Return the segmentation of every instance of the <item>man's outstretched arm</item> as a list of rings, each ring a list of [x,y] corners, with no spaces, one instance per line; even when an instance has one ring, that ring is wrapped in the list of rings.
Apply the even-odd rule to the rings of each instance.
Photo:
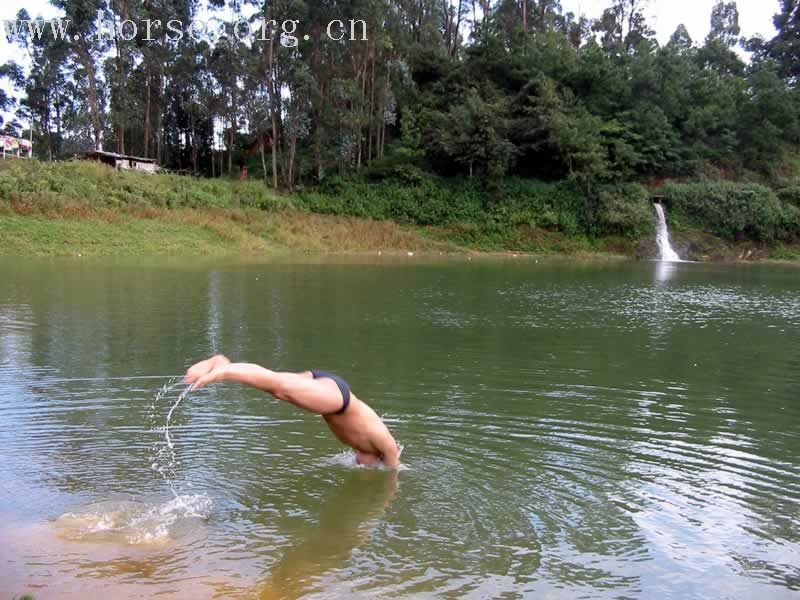
[[[212,383],[227,381],[233,381],[262,390],[281,400],[287,401],[301,408],[322,414],[334,413],[342,407],[341,393],[333,381],[325,380],[316,380],[306,375],[293,373],[275,372],[255,364],[243,363],[232,363],[224,357],[215,357],[194,366],[187,371],[186,381],[198,389]],[[204,370],[211,365],[210,370]]]
[[[400,464],[400,456],[401,452],[399,447],[392,435],[388,434],[380,446],[382,462],[386,467],[397,468]]]

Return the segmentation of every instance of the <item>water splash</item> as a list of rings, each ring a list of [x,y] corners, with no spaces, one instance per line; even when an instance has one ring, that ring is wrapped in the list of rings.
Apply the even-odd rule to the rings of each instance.
[[[666,221],[665,212],[663,206],[659,203],[654,204],[658,218],[657,235],[657,241],[660,251],[660,260],[668,262],[681,262],[681,259],[671,246],[669,236],[668,227]]]
[[[368,469],[389,470],[382,462],[372,466],[362,465],[357,462],[357,453],[351,449],[345,449],[334,455],[323,459],[320,464],[327,467],[332,466],[344,467],[352,469]],[[408,465],[402,463],[395,469],[403,471],[411,469]],[[401,457],[404,447],[401,443],[400,448]]]
[[[107,501],[94,503],[61,515],[55,522],[56,531],[59,536],[72,541],[113,542],[132,544],[141,544],[164,543],[209,517],[212,504],[212,500],[205,494],[180,495],[168,501],[159,504],[131,501]]]
[[[178,461],[170,431],[171,422],[175,411],[192,390],[192,386],[186,386],[171,405],[169,409],[163,426],[159,425],[157,421],[160,412],[159,408],[175,389],[184,384],[182,378],[175,377],[169,380],[158,390],[151,405],[149,414],[151,426],[151,430],[164,432],[164,438],[155,442],[151,448],[151,467],[169,486],[175,498],[179,496],[174,486],[174,482]]]
[[[167,415],[165,427],[165,439],[168,446],[171,450],[175,447],[170,436],[169,429],[170,424],[173,414],[175,410],[180,404],[188,395],[188,394],[193,388],[190,386],[183,390],[175,402],[170,409]]]
[[[168,485],[174,497],[162,503],[142,502],[129,500],[96,502],[63,514],[55,522],[56,531],[59,536],[72,541],[109,542],[132,544],[154,544],[167,542],[210,516],[212,501],[206,494],[178,494],[174,483],[178,461],[169,428],[175,411],[191,390],[191,386],[184,387],[169,408],[163,425],[159,424],[163,404],[179,386],[185,385],[181,377],[172,377],[157,391],[149,408],[150,430],[163,432],[163,437],[151,446],[151,467]]]

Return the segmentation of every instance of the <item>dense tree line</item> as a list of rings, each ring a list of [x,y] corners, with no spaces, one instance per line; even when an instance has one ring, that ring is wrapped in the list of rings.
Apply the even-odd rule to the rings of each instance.
[[[511,174],[550,180],[572,178],[585,190],[613,180],[697,174],[709,168],[776,176],[790,169],[800,138],[800,0],[782,0],[776,8],[776,38],[741,40],[736,2],[717,2],[710,17],[710,32],[706,40],[694,41],[682,25],[662,47],[644,17],[642,0],[614,0],[597,21],[563,12],[558,0],[209,0],[208,8],[226,15],[225,32],[219,39],[161,38],[154,40],[96,37],[98,10],[116,29],[128,20],[191,21],[207,9],[199,0],[51,0],[79,35],[66,40],[22,35],[16,42],[30,58],[29,74],[11,63],[0,68],[0,79],[25,92],[18,107],[8,93],[0,92],[0,107],[17,109],[20,119],[4,124],[7,131],[22,133],[19,123],[32,116],[37,155],[44,159],[62,158],[92,147],[159,159],[164,166],[215,176],[237,173],[237,164],[257,164],[270,187],[291,189],[301,182],[319,182],[332,173],[347,174],[369,169],[423,169],[445,175],[490,178]],[[239,41],[232,30],[238,18],[299,21],[297,45],[282,43],[278,26],[254,39]],[[327,35],[333,21],[364,21],[369,39]],[[748,63],[734,50],[740,45],[748,51]]]

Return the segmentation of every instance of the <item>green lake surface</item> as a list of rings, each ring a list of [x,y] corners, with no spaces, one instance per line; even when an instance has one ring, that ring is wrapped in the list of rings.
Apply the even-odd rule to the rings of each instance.
[[[359,258],[289,262],[0,259],[0,598],[30,593],[39,598],[339,598],[790,598],[800,591],[800,268],[774,265],[667,264],[650,262],[581,263],[524,259]],[[385,420],[404,448],[401,472],[357,468],[320,419],[254,390],[225,383],[192,393],[174,410],[170,428],[173,449],[164,444],[166,416],[182,389],[179,383],[158,396],[158,390],[195,361],[217,352],[279,370],[323,369],[339,373]]]

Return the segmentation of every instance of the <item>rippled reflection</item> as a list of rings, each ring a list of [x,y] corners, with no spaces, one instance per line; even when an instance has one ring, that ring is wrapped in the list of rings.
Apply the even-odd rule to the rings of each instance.
[[[677,264],[571,265],[475,261],[440,263],[134,265],[98,262],[0,262],[0,579],[11,596],[33,591],[43,596],[188,597],[572,597],[786,597],[800,590],[800,469],[798,465],[800,365],[800,296],[796,269]],[[151,468],[153,448],[164,440],[158,427],[175,398],[154,401],[156,390],[191,361],[215,349],[278,368],[324,368],[345,373],[357,392],[382,414],[405,448],[406,470],[396,473],[351,468],[321,421],[249,389],[221,385],[189,396],[172,417],[175,463],[170,465],[171,484],[182,498],[208,498],[209,512],[173,512],[171,487]],[[162,379],[128,379],[158,373]]]
[[[395,496],[399,472],[364,469],[352,469],[336,487],[324,497],[320,514],[285,550],[279,560],[271,568],[266,581],[259,591],[259,597],[265,600],[276,598],[297,598],[318,591],[323,592],[336,583],[327,581],[323,578],[349,565],[353,551],[364,546],[369,539],[371,530],[378,526],[377,520],[382,518]],[[361,559],[371,562],[370,557],[366,555]],[[371,565],[373,570],[378,565]]]
[[[656,263],[656,281],[661,282],[668,282],[675,276],[678,268],[679,268],[678,263],[660,261]]]

